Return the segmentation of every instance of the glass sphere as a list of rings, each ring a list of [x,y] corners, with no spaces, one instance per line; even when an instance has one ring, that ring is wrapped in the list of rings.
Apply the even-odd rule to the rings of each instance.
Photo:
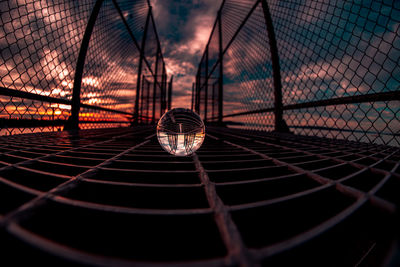
[[[181,108],[174,108],[164,114],[160,119],[157,125],[157,134],[158,140],[163,149],[169,153],[176,156],[187,156],[199,149],[203,142],[205,137],[205,127],[203,122],[199,115],[189,109]]]

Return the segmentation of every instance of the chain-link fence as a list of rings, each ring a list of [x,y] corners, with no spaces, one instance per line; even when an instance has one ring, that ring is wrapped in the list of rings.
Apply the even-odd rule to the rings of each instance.
[[[52,131],[64,129],[91,128],[126,126],[136,122],[149,123],[160,117],[167,105],[167,77],[164,62],[149,0],[92,0],[74,1],[58,0],[54,1],[12,0],[0,2],[1,19],[0,36],[0,96],[1,100],[0,113],[0,135],[42,131]]]
[[[319,136],[373,143],[400,146],[400,2],[380,0],[326,1],[309,0],[305,1],[239,0],[225,0],[222,4],[217,16],[211,35],[198,69],[192,103],[194,108],[207,121],[223,122],[232,127],[283,132],[290,131],[297,134]]]

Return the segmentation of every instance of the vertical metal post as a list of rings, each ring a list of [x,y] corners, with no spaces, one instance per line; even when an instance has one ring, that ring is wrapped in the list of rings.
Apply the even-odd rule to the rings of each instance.
[[[165,110],[166,106],[166,94],[165,77],[165,64],[163,61],[163,72],[161,78],[162,76],[161,89],[161,101],[160,106],[161,104],[160,111],[160,119],[163,114]]]
[[[194,97],[195,99],[194,93],[195,87],[195,83],[192,83],[192,93],[191,97],[192,95],[191,100],[191,109],[193,112],[194,104]]]
[[[164,112],[167,111],[168,105],[168,87],[167,76],[166,71],[165,69],[164,78]]]
[[[221,9],[218,12],[218,20],[219,46],[219,57],[220,63],[219,70],[218,91],[218,123],[222,125],[223,113],[223,57],[222,28]]]
[[[139,104],[140,90],[142,73],[143,61],[144,57],[145,45],[147,37],[147,34],[148,28],[151,12],[151,6],[149,6],[149,8],[146,20],[144,31],[142,38],[142,42],[140,50],[140,56],[138,69],[137,80],[137,87],[136,94],[135,107],[134,118],[134,122],[138,123],[139,113]]]
[[[196,92],[195,103],[196,111],[200,116],[200,100],[201,82],[201,62],[199,65],[199,70],[197,76],[197,81]]]
[[[201,91],[203,87],[201,81],[202,83],[201,78],[201,74],[200,72],[199,79],[199,85],[197,93],[197,110],[199,117],[201,114],[201,101],[200,97],[201,95]]]
[[[168,89],[169,86],[167,78],[167,72],[165,67],[164,70],[164,80],[165,86],[164,84],[165,96],[165,100],[164,104],[165,102],[164,112],[168,111],[169,109],[168,105],[169,103],[168,104],[169,98],[169,93]]]
[[[93,7],[92,11],[83,36],[78,57],[76,66],[75,70],[75,74],[73,86],[72,102],[71,111],[71,115],[68,119],[64,127],[64,130],[79,130],[79,119],[80,103],[81,85],[86,56],[94,26],[96,21],[103,2],[105,0],[97,0]]]
[[[204,90],[204,83],[202,83],[202,79],[201,75],[202,75],[200,72],[200,81],[198,93],[197,99],[198,103],[198,114],[201,115],[201,92],[203,88]]]
[[[161,115],[163,115],[167,107],[167,87],[166,80],[165,69],[163,69],[162,80],[162,102]]]
[[[264,14],[270,47],[273,73],[274,87],[274,96],[275,100],[274,103],[275,125],[275,131],[280,132],[290,132],[283,118],[282,90],[282,86],[281,79],[279,58],[276,39],[272,20],[268,4],[266,0],[261,0],[262,5]]]
[[[145,79],[144,75],[142,75],[142,79],[141,94],[140,110],[140,122],[143,123],[143,107],[144,91],[144,87]]]
[[[194,104],[195,108],[195,112],[199,113],[198,112],[199,108],[198,107],[198,93],[200,85],[200,79],[199,75],[200,71],[200,66],[199,64],[198,72],[196,76],[196,80],[195,95]]]
[[[172,91],[173,87],[172,89],[173,81],[173,75],[172,75],[169,82],[168,89],[168,110],[172,109],[171,108],[172,96]]]
[[[205,74],[206,72],[205,79],[205,84],[204,105],[204,121],[206,124],[207,120],[207,115],[208,97],[208,63],[208,45],[206,48],[206,53],[205,58],[206,62],[205,67]]]
[[[149,106],[150,98],[150,85],[148,81],[146,79],[147,90],[147,94],[146,109],[147,110],[146,113],[146,119],[149,124],[149,116],[150,118],[149,114],[150,104]]]
[[[54,123],[55,117],[55,107],[52,107],[52,120]],[[52,129],[54,132],[55,128],[54,125],[53,123]]]
[[[160,117],[159,115],[160,119],[163,113],[164,105],[164,88],[163,84],[164,76],[165,75],[161,74],[161,77],[162,81],[161,79],[160,94]]]
[[[160,48],[158,43],[157,46],[156,60],[155,71],[154,79],[153,94],[153,110],[152,119],[152,123],[155,123],[155,116],[156,108],[155,110],[156,104],[156,93],[158,81],[157,77],[158,73],[158,66],[159,56],[158,58]]]
[[[212,88],[212,117],[214,121],[215,115],[215,111],[214,113],[215,109],[215,83],[213,83]]]

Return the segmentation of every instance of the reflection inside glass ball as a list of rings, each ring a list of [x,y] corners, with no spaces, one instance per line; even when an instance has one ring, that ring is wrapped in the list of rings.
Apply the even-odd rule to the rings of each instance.
[[[205,127],[203,122],[199,115],[189,109],[181,108],[176,108],[170,110],[161,117],[157,125],[157,134],[158,140],[163,149],[172,154],[178,156],[186,156],[192,154],[198,149],[199,149],[203,142],[205,137]]]

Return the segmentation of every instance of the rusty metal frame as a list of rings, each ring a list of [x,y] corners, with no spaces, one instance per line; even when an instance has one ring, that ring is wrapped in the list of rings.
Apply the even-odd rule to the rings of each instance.
[[[76,65],[74,81],[73,86],[73,90],[71,111],[71,115],[66,125],[65,124],[65,129],[75,130],[79,128],[79,123],[80,99],[81,89],[82,77],[84,69],[86,56],[89,45],[90,40],[96,21],[98,15],[100,11],[102,4],[104,0],[97,0],[94,6],[87,24],[85,31],[80,48],[78,59]]]
[[[325,253],[335,253],[335,259],[345,262],[346,258],[338,257],[337,251],[326,247],[338,245],[328,240],[319,240],[339,227],[343,234],[355,232],[350,226],[361,211],[368,226],[374,213],[365,213],[365,210],[378,211],[385,215],[379,218],[382,228],[371,228],[381,234],[379,239],[365,240],[363,234],[357,239],[365,250],[354,250],[352,254],[359,263],[370,264],[369,254],[384,260],[392,257],[385,252],[392,248],[392,243],[383,240],[395,240],[393,233],[396,205],[391,191],[386,190],[390,184],[400,179],[400,152],[398,148],[319,138],[297,136],[289,134],[260,132],[230,129],[223,127],[208,127],[205,145],[191,158],[170,158],[157,143],[153,126],[138,126],[135,130],[127,128],[80,131],[66,135],[62,133],[29,134],[0,138],[0,185],[5,185],[24,194],[31,195],[31,199],[0,216],[0,230],[30,247],[18,247],[18,255],[24,255],[34,248],[46,252],[41,259],[46,262],[48,255],[82,264],[158,266],[172,265],[167,262],[146,262],[138,260],[91,253],[64,243],[56,238],[50,239],[34,228],[26,229],[31,217],[38,211],[50,205],[68,206],[72,216],[81,209],[97,212],[104,220],[110,216],[162,216],[166,219],[182,216],[209,216],[218,229],[219,237],[227,252],[213,258],[200,258],[196,261],[180,261],[179,265],[205,266],[237,265],[254,266],[277,257],[283,261],[296,260],[296,251],[310,245],[310,250],[301,250],[309,261],[317,248],[324,248]],[[331,215],[321,222],[305,217],[307,228],[275,243],[257,248],[253,247],[248,239],[248,229],[240,221],[258,219],[245,215],[254,210],[280,206],[280,214],[292,209],[303,210],[296,203],[305,198],[317,198],[329,191],[351,201],[340,210],[327,212]],[[157,208],[163,201],[152,208],[140,208],[141,202],[127,208],[113,204],[111,195],[87,199],[68,193],[83,184],[92,187],[103,185],[110,187],[118,186],[127,190],[137,188],[144,190],[158,188],[202,191],[209,206],[189,209]],[[41,191],[21,180],[14,180],[12,172],[17,170],[53,178],[58,184],[52,186],[44,182],[40,186],[47,186],[49,190]],[[268,186],[278,193],[274,198],[256,192],[260,186]],[[166,175],[185,176],[179,182],[166,184],[169,180],[153,180]],[[312,185],[305,188],[294,180],[303,180]],[[183,182],[195,177],[199,181],[191,185]],[[140,175],[150,175],[152,179],[136,180]],[[205,225],[192,226],[191,231],[196,231]],[[272,230],[283,233],[288,229],[277,228]],[[5,251],[16,249],[11,243]],[[88,242],[85,236],[80,236],[78,240]],[[80,141],[75,145],[70,145],[70,140]],[[74,175],[68,174],[71,169],[77,169]],[[275,188],[274,183],[282,183],[281,187]],[[71,225],[71,231],[81,225]],[[158,250],[153,250],[152,255],[157,256]],[[377,176],[373,179],[369,178],[372,173]],[[6,201],[5,206],[14,205]],[[286,188],[294,190],[289,194]],[[253,174],[243,176],[244,172]],[[122,173],[131,173],[127,177]],[[270,218],[279,220],[279,216]]]
[[[369,102],[392,101],[400,101],[400,91],[390,91],[388,92],[383,92],[361,95],[350,96],[330,99],[299,103],[297,104],[284,105],[282,108],[284,110],[290,110],[307,108],[314,107],[318,107],[334,105],[339,105],[361,103]],[[256,114],[261,113],[272,112],[276,109],[272,108],[268,108],[266,109],[262,109],[244,112],[228,114],[223,116],[225,118],[229,117],[233,117],[251,114]],[[217,117],[211,118],[216,119]]]

